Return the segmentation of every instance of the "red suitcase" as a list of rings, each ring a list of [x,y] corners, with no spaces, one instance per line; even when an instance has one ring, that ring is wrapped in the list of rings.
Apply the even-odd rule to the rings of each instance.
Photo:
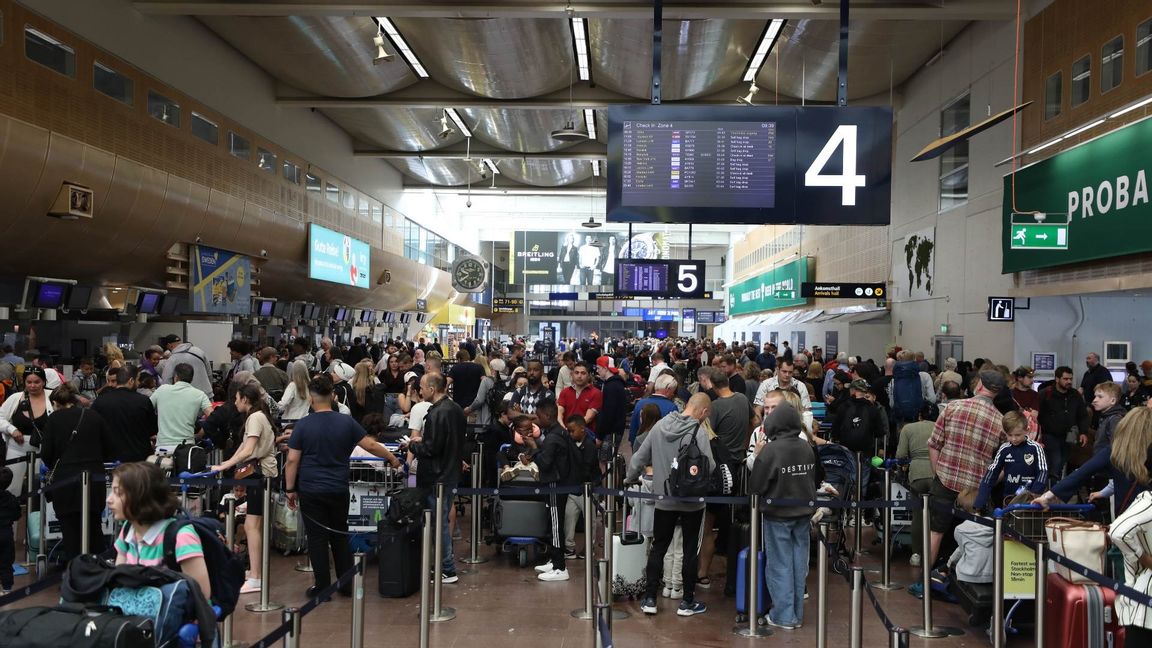
[[[1115,591],[1092,584],[1075,584],[1052,572],[1047,578],[1045,618],[1045,647],[1050,648],[1123,648],[1124,633],[1114,606]]]

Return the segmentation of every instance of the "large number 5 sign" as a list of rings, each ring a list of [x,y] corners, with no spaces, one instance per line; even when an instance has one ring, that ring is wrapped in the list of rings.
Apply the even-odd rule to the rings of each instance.
[[[857,143],[858,125],[840,125],[827,141],[805,173],[804,184],[808,187],[838,187],[842,189],[841,206],[855,206],[857,189],[866,186],[866,175],[857,174]],[[830,159],[842,146],[842,169],[840,174],[827,174],[823,172]]]

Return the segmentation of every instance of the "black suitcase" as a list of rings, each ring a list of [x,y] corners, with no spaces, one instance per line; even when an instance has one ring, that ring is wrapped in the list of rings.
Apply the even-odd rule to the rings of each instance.
[[[949,592],[955,596],[962,609],[968,614],[968,624],[974,627],[986,626],[994,611],[995,601],[993,583],[974,583],[957,580],[954,574],[949,574]]]
[[[391,598],[408,597],[420,589],[421,550],[421,537],[422,525],[414,524],[399,527],[382,520],[378,525],[378,562],[379,568],[378,579],[379,592],[381,596]]]
[[[57,648],[61,646],[71,646],[75,648],[154,648],[153,621],[147,617],[122,615],[105,608],[85,608],[74,605],[62,605],[55,607],[36,607],[0,612],[0,644],[7,648]]]
[[[736,521],[731,523],[728,531],[726,549],[726,575],[724,587],[724,596],[735,596],[737,591],[738,558],[740,551],[750,546],[751,537],[751,525],[747,522]]]

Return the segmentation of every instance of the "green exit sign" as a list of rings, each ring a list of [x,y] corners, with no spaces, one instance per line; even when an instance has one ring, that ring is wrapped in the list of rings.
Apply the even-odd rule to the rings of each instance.
[[[1034,223],[1023,224],[1019,223],[1012,223],[1011,230],[1010,248],[1014,250],[1033,249],[1056,250],[1068,250],[1068,231],[1069,225],[1065,223],[1048,224]]]
[[[778,299],[796,299],[796,294],[794,290],[781,290],[774,293],[774,297]]]

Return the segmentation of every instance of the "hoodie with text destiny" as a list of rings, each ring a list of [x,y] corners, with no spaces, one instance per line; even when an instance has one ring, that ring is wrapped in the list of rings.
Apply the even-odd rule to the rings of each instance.
[[[766,416],[763,426],[766,437],[771,441],[764,446],[754,462],[750,479],[750,490],[764,498],[812,501],[816,500],[816,490],[823,477],[823,470],[814,448],[806,439],[798,435],[802,425],[801,414],[788,404],[782,404]],[[761,508],[765,519],[792,519],[811,516],[816,508],[809,506],[796,506],[766,505]]]

